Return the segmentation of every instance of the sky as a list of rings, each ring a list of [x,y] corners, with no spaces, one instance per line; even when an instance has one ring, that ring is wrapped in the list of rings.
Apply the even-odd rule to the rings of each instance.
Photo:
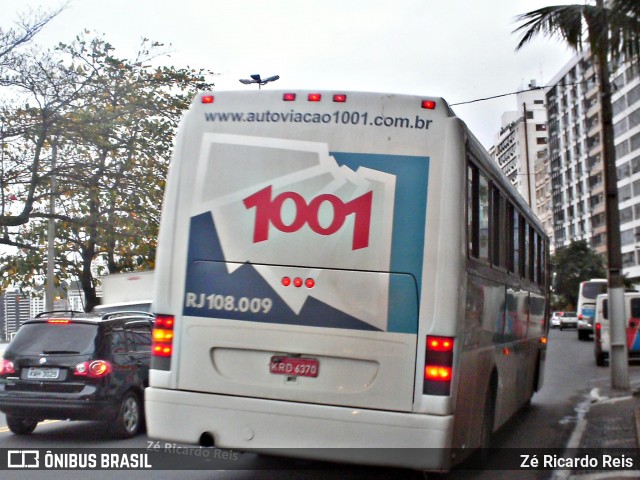
[[[242,85],[238,80],[257,73],[265,77],[278,74],[281,79],[262,88],[389,92],[441,97],[453,104],[524,90],[532,80],[545,86],[575,54],[560,43],[539,37],[519,52],[514,52],[520,36],[514,33],[516,15],[550,5],[582,2],[557,0],[488,0],[481,2],[461,0],[81,0],[69,0],[65,9],[34,40],[45,49],[70,41],[85,29],[100,34],[116,48],[116,56],[132,58],[143,37],[170,45],[171,57],[157,62],[181,67],[206,68],[219,74],[213,79],[217,90],[237,90],[257,87]],[[517,109],[515,95],[452,107],[487,148],[496,140],[503,112]],[[39,8],[49,10],[63,4],[63,0],[0,0],[0,29],[12,28],[19,15]]]

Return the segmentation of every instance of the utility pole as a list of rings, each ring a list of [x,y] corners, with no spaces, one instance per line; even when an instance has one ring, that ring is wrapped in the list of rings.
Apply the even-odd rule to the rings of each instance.
[[[55,240],[55,221],[53,217],[55,213],[55,194],[57,186],[55,174],[57,155],[57,141],[54,136],[52,145],[51,166],[50,194],[49,211],[50,217],[48,223],[48,227],[47,268],[46,292],[45,294],[46,300],[45,311],[53,311],[54,307],[55,285],[55,264],[54,266],[55,250],[54,246]]]
[[[602,128],[602,154],[604,165],[603,173],[605,186],[605,203],[607,235],[608,293],[608,305],[611,333],[610,363],[612,388],[630,390],[628,367],[628,358],[624,309],[624,285],[622,271],[621,241],[618,200],[617,177],[615,158],[614,133],[612,119],[611,86],[609,77],[608,54],[608,35],[600,35],[602,43],[596,55],[597,69],[600,85],[599,91],[600,95]],[[597,6],[605,12],[602,0],[597,0]]]

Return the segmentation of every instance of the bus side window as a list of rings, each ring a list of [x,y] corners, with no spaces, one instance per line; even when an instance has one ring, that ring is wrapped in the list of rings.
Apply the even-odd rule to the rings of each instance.
[[[538,237],[537,232],[530,227],[531,251],[531,278],[534,283],[537,284],[539,283],[539,248]]]
[[[479,221],[479,249],[478,258],[487,262],[489,261],[489,248],[490,240],[489,219],[490,215],[489,202],[489,184],[488,180],[484,175],[480,174],[479,177]]]
[[[489,218],[490,213],[489,204],[489,183],[487,178],[479,172],[478,168],[474,165],[470,164],[468,170],[467,206],[468,216],[467,220],[469,243],[469,253],[471,256],[489,263],[490,227]]]
[[[478,222],[477,181],[478,170],[473,165],[469,164],[468,169],[467,196],[467,224],[468,246],[468,252],[470,256],[477,257],[478,255],[478,230],[477,226]]]
[[[528,255],[527,226],[522,215],[518,215],[519,226],[518,231],[519,254],[518,257],[518,272],[521,278],[526,278],[527,269],[528,265]]]
[[[492,203],[491,212],[491,221],[492,225],[491,229],[492,251],[491,255],[493,265],[499,267],[506,267],[507,250],[506,225],[505,199],[499,189],[493,186],[491,190],[492,193],[491,198]]]

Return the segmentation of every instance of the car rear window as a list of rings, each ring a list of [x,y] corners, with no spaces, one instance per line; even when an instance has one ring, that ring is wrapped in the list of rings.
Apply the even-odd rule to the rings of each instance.
[[[21,327],[13,340],[7,348],[7,353],[23,355],[38,355],[44,353],[53,354],[57,353],[80,354],[88,354],[93,353],[95,346],[95,339],[98,329],[97,325],[74,323],[65,324],[59,323],[35,323],[33,324],[26,324]]]

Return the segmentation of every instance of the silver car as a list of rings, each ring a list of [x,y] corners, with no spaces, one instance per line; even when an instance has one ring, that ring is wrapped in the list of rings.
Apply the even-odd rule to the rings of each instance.
[[[578,321],[577,312],[566,312],[566,310],[560,318],[560,330],[563,330],[565,328],[577,328]]]

